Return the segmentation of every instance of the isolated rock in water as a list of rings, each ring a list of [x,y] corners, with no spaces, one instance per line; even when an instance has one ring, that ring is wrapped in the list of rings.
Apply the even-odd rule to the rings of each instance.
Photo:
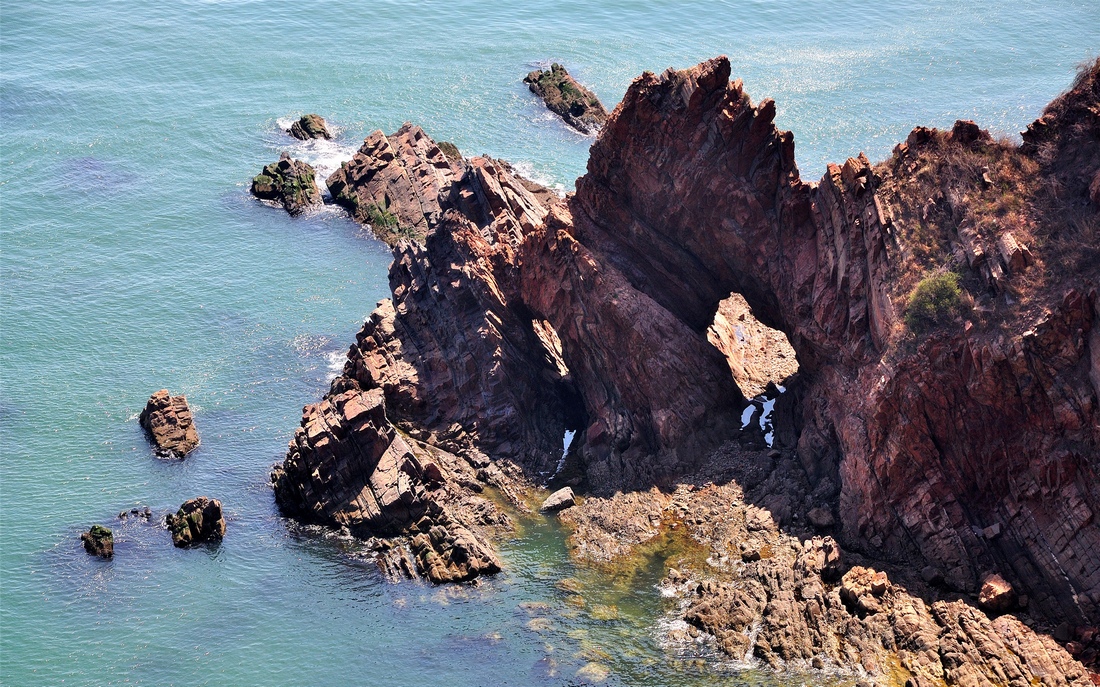
[[[559,511],[574,506],[575,502],[574,493],[570,487],[565,487],[550,495],[543,503],[540,509],[541,511],[550,513]]]
[[[554,63],[549,70],[538,70],[530,72],[524,79],[532,92],[539,96],[550,110],[561,117],[569,126],[585,134],[595,133],[606,121],[608,117],[607,111],[596,95],[575,80],[562,65]]]
[[[278,162],[265,166],[262,172],[253,179],[251,193],[257,198],[280,202],[291,215],[297,215],[309,208],[323,204],[321,195],[316,183],[314,169],[306,162],[291,158],[284,152]]]
[[[84,547],[87,553],[104,558],[111,558],[113,555],[113,534],[110,529],[99,525],[93,525],[89,531],[82,533],[81,538]]]
[[[156,455],[182,458],[201,443],[187,402],[184,395],[172,397],[167,389],[162,389],[152,395],[139,417],[139,422],[156,445]]]
[[[316,114],[306,114],[293,124],[287,132],[292,136],[300,140],[319,139],[317,138],[331,139],[332,135],[324,119],[320,116]]]
[[[226,528],[220,501],[206,497],[200,497],[184,502],[177,513],[166,517],[166,524],[171,533],[174,545],[178,547],[183,547],[211,540],[221,540],[224,536]]]
[[[1013,609],[1017,601],[1017,595],[1011,584],[998,574],[992,574],[984,578],[979,593],[979,605],[985,610],[996,613],[1002,613]]]

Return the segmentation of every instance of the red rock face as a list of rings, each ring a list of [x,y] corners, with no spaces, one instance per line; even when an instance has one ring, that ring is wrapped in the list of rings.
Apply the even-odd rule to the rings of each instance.
[[[198,446],[200,442],[190,409],[183,395],[172,397],[167,389],[162,389],[151,396],[139,417],[139,422],[155,445],[157,455],[182,458],[189,452]]]
[[[980,169],[943,193],[954,228],[945,229],[943,261],[998,298],[1031,296],[1037,307],[989,311],[1027,319],[1028,333],[1011,321],[986,321],[980,333],[959,321],[926,335],[904,339],[897,269],[919,246],[900,227],[929,218],[896,217],[899,189],[917,181],[906,172],[872,167],[864,155],[832,166],[816,185],[802,182],[795,164],[793,136],[774,127],[775,103],[753,104],[721,57],[687,70],[637,78],[601,133],[573,199],[558,202],[491,159],[448,162],[416,127],[377,140],[368,169],[357,161],[343,172],[353,193],[388,194],[392,213],[429,229],[424,243],[398,246],[390,277],[393,301],[374,312],[352,348],[344,376],[364,390],[381,389],[390,421],[429,445],[484,454],[542,477],[557,462],[564,428],[579,428],[577,452],[593,492],[651,484],[688,467],[703,451],[736,434],[742,399],[725,358],[705,338],[722,299],[740,292],[760,321],[788,335],[802,372],[794,395],[801,403],[787,433],[819,497],[839,505],[839,537],[847,547],[923,567],[930,564],[957,590],[975,592],[986,572],[998,572],[1042,614],[1095,621],[1100,615],[1100,533],[1094,513],[1100,506],[1100,313],[1088,259],[1055,281],[1041,275],[1054,257],[1003,232],[968,231],[961,210],[966,190],[1000,183]],[[1064,176],[1065,197],[1026,196],[1043,222],[1042,201],[1095,225],[1097,209],[1088,202],[1089,181],[1100,167],[1097,78],[1089,78],[1049,111],[1021,151],[1046,179]],[[949,156],[997,145],[973,123],[962,122],[949,134],[918,128],[904,146],[912,151],[938,141]]]

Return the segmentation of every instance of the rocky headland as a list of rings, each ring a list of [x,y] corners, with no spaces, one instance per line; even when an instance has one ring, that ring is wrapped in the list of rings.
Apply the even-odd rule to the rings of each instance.
[[[469,579],[500,569],[489,543],[533,485],[572,486],[583,497],[561,513],[578,558],[623,561],[661,537],[682,537],[698,553],[678,561],[666,584],[684,600],[683,619],[731,654],[794,667],[834,665],[886,684],[1087,684],[1089,673],[1047,631],[1094,669],[1100,606],[1100,302],[1100,209],[1091,195],[1100,171],[1100,62],[1086,70],[1025,134],[1022,146],[994,139],[972,122],[960,121],[949,132],[918,127],[887,161],[874,165],[863,155],[832,166],[818,183],[799,178],[792,134],[775,128],[773,101],[752,102],[722,57],[686,70],[639,76],[601,130],[575,194],[561,199],[488,158],[453,159],[416,126],[369,137],[357,156],[328,180],[334,196],[364,222],[394,225],[391,292],[365,323],[326,399],[305,408],[286,460],[272,475],[277,501],[287,514],[375,539],[385,565],[440,581]],[[742,413],[763,384],[771,414],[768,436]],[[577,432],[563,457],[562,435]]]
[[[553,63],[549,69],[532,71],[524,79],[530,90],[542,100],[548,109],[558,115],[568,125],[582,134],[595,134],[606,122],[609,115],[606,109],[595,94],[575,80],[561,64]]]

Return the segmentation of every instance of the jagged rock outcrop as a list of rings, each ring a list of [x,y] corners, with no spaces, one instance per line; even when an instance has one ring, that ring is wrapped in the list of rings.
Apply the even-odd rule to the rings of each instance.
[[[320,115],[314,114],[306,114],[292,124],[287,132],[293,137],[300,140],[321,139],[333,139],[332,134],[325,121]]]
[[[730,83],[728,62],[719,58],[689,70],[636,80],[597,141],[571,207],[578,242],[616,265],[633,285],[697,332],[708,326],[720,300],[733,291],[743,294],[760,320],[786,333],[797,353],[804,383],[799,453],[813,480],[830,479],[839,489],[841,536],[852,546],[898,559],[925,560],[940,566],[954,587],[975,592],[982,571],[997,569],[1052,615],[1096,618],[1100,570],[1094,512],[1100,503],[1096,485],[1098,435],[1097,386],[1090,378],[1096,297],[1086,281],[1097,263],[1080,265],[1069,283],[1050,284],[1050,314],[1021,312],[1033,325],[1031,332],[1003,333],[990,321],[986,333],[958,331],[933,335],[908,354],[895,338],[909,283],[897,276],[906,254],[925,249],[907,229],[898,184],[883,176],[909,172],[872,167],[864,157],[833,166],[817,186],[801,182],[793,158],[793,137],[773,127],[774,103],[751,104],[738,82]],[[1021,151],[989,149],[992,143],[963,124],[952,135],[935,137],[958,156],[982,147],[996,164]],[[981,173],[974,178],[944,180],[960,198],[981,188]],[[933,245],[931,261],[944,258]],[[1095,151],[1095,139],[1079,145]],[[984,535],[996,523],[1000,534]]]
[[[786,471],[804,473],[809,486],[796,496],[774,492],[754,520],[789,526],[814,511],[813,526],[829,530],[849,550],[923,570],[953,593],[976,594],[983,575],[997,573],[1029,602],[1029,613],[1083,624],[1100,616],[1100,478],[1100,313],[1095,284],[1100,278],[1097,214],[1087,190],[1100,165],[1097,84],[1100,62],[1051,108],[1020,148],[993,139],[972,122],[961,121],[949,132],[917,128],[889,161],[874,167],[864,155],[830,166],[820,183],[804,182],[795,163],[793,136],[774,127],[775,103],[753,103],[722,57],[685,70],[637,78],[600,133],[575,196],[560,201],[526,183],[494,160],[451,161],[418,128],[407,125],[391,138],[376,132],[329,184],[362,222],[378,207],[411,229],[410,241],[398,242],[390,275],[393,302],[382,304],[363,328],[328,401],[356,386],[364,392],[381,389],[387,420],[421,442],[453,452],[498,485],[547,475],[559,458],[563,430],[580,429],[570,455],[594,495],[674,483],[713,448],[739,431],[743,395],[732,378],[729,358],[708,342],[721,303],[737,292],[760,322],[785,334],[798,358],[799,376],[776,402],[775,449],[795,451]],[[916,330],[904,316],[921,284],[947,274],[943,311]],[[952,636],[981,621],[975,611],[953,606],[937,611],[936,627]],[[878,636],[889,650],[910,612],[886,604]],[[951,670],[1016,673],[969,655],[958,665],[938,662],[921,675]],[[1000,618],[994,632],[1010,643],[1040,641]],[[660,517],[625,524],[640,537],[661,529]],[[326,501],[327,487],[302,499],[304,512]],[[881,596],[851,593],[867,614]],[[747,542],[742,561],[771,560]],[[333,457],[336,472],[351,457],[344,451]],[[933,628],[911,597],[921,628]]]
[[[393,246],[401,239],[423,240],[426,235],[442,218],[441,202],[445,203],[453,184],[462,176],[461,161],[452,160],[417,126],[407,123],[390,137],[379,131],[371,132],[353,158],[345,163],[328,178],[327,183],[334,200],[347,208],[356,220],[370,225],[378,238]]]
[[[226,526],[220,501],[203,496],[183,502],[175,515],[168,514],[165,521],[174,545],[181,548],[209,541],[219,541],[224,538]]]
[[[596,133],[609,117],[606,109],[595,94],[575,80],[562,65],[554,62],[549,70],[536,70],[529,73],[524,79],[530,90],[542,99],[547,108],[559,116],[571,127],[584,134]]]
[[[113,534],[110,529],[100,525],[93,525],[88,531],[81,534],[81,540],[85,550],[88,554],[108,559],[113,557]]]
[[[316,522],[346,526],[361,536],[396,536],[409,541],[420,573],[437,582],[468,579],[500,569],[486,539],[486,528],[506,524],[506,518],[479,495],[482,481],[508,492],[513,478],[487,460],[483,450],[511,457],[533,470],[547,470],[554,457],[544,448],[562,442],[570,383],[555,360],[553,341],[539,337],[530,325],[530,314],[511,303],[506,294],[514,292],[515,245],[547,212],[537,196],[504,166],[485,157],[458,162],[444,185],[426,185],[434,206],[413,193],[392,195],[391,209],[414,225],[446,227],[427,236],[426,245],[406,241],[397,246],[390,274],[393,301],[383,301],[365,324],[325,402],[307,408],[285,463],[272,474],[277,498],[284,512]],[[389,162],[403,170],[417,167],[426,151],[433,158],[443,154],[417,127],[404,127],[394,139],[402,144]],[[426,489],[424,472],[417,466],[413,445],[434,455],[433,489]],[[360,179],[366,186],[383,177],[398,185],[408,181],[398,173],[378,168],[374,177]],[[353,408],[371,407],[370,420],[346,417],[350,397]],[[408,443],[394,432],[394,425],[409,433]],[[372,137],[376,145],[390,145],[380,134]],[[535,407],[537,416],[519,410]]]
[[[250,191],[257,198],[281,203],[289,214],[298,215],[310,208],[322,204],[322,198],[315,179],[315,170],[307,163],[301,160],[291,158],[287,153],[282,153],[279,161],[265,166],[262,172],[253,179]]]
[[[363,391],[355,381],[339,376],[333,386],[333,393],[319,404],[307,406],[285,462],[276,468],[272,476],[277,502],[283,512],[310,522],[348,528],[354,534],[364,537],[407,535],[420,572],[436,583],[467,580],[501,570],[492,548],[450,511],[458,508],[468,515],[489,513],[493,523],[501,518],[490,503],[467,493],[464,503],[455,494],[465,494],[465,487],[451,483],[456,471],[469,484],[476,484],[468,466],[464,471],[457,457],[423,447],[416,451],[392,426],[386,416],[383,391],[377,388]]]
[[[152,395],[139,416],[139,422],[155,445],[157,455],[161,456],[182,458],[199,445],[200,441],[186,397],[182,395],[172,397],[167,389],[162,389]]]

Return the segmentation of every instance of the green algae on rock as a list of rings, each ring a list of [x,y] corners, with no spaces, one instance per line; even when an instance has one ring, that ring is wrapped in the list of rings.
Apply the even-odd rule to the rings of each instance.
[[[166,517],[166,524],[172,535],[173,544],[178,547],[184,547],[210,540],[220,540],[225,536],[226,526],[220,501],[206,497],[200,497],[184,502],[177,513]]]
[[[110,529],[100,525],[93,525],[88,531],[81,534],[81,538],[84,547],[87,553],[104,558],[111,558],[113,555],[113,534]]]
[[[310,207],[321,205],[322,199],[315,180],[315,170],[306,162],[291,158],[284,152],[279,161],[265,166],[262,172],[252,180],[251,193],[258,199],[280,202],[290,215],[298,215]]]
[[[550,70],[536,70],[529,73],[524,79],[531,91],[540,97],[551,111],[558,115],[571,127],[584,134],[594,134],[607,120],[608,112],[596,95],[575,80],[560,63],[552,63]]]
[[[314,114],[306,114],[293,124],[287,132],[293,137],[300,140],[306,140],[323,138],[324,139],[331,139],[333,136],[325,121],[320,115]]]

